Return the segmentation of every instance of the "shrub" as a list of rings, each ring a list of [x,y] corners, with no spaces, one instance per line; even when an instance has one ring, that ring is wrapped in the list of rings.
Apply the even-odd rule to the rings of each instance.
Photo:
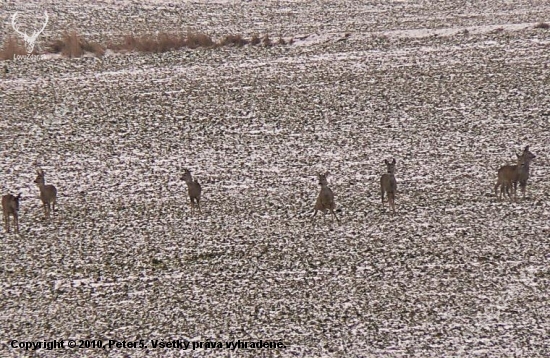
[[[62,54],[67,57],[74,58],[81,57],[83,53],[83,50],[81,46],[81,39],[79,35],[74,31],[69,32],[63,35],[63,45]]]
[[[5,60],[10,60],[14,58],[14,55],[27,55],[26,50],[24,45],[22,41],[18,38],[12,36],[8,36],[4,42],[1,50],[0,51],[0,59]]]
[[[251,39],[250,42],[250,44],[254,46],[260,44],[261,42],[261,40],[257,34],[254,34]]]
[[[56,39],[50,42],[47,46],[47,52],[56,54],[60,53],[64,56],[71,58],[77,58],[82,56],[86,52],[94,53],[96,56],[100,57],[104,55],[105,49],[99,44],[95,42],[89,42],[82,38],[75,30],[63,34],[61,39]]]
[[[248,42],[248,41],[244,39],[241,35],[227,35],[220,41],[220,45],[223,46],[234,46],[241,47],[249,43]]]
[[[261,44],[266,47],[270,47],[274,45],[267,34],[261,38],[255,33],[249,41],[240,35],[231,34],[224,37],[216,44],[208,34],[189,31],[184,35],[180,33],[173,34],[169,33],[164,33],[136,35],[132,34],[126,35],[119,42],[109,41],[105,47],[96,42],[89,42],[75,31],[71,30],[63,33],[60,38],[49,41],[46,47],[46,53],[61,54],[66,57],[73,58],[81,57],[86,52],[92,53],[99,57],[103,56],[107,48],[116,52],[130,52],[134,51],[150,53],[157,53],[177,50],[186,47],[193,49],[201,47],[208,48],[219,46],[232,46],[241,47],[247,44],[256,45]],[[0,56],[2,60],[11,59],[16,55],[25,55],[26,51],[23,42],[16,37],[9,37],[4,41]],[[287,43],[281,36],[275,44],[282,45],[291,44],[295,41],[291,38]]]
[[[262,42],[263,46],[267,47],[271,47],[272,45],[272,43],[268,35],[267,34],[263,37]]]
[[[213,40],[207,35],[203,33],[199,33],[189,32],[187,34],[186,41],[186,46],[192,49],[200,47],[213,47],[215,44]]]

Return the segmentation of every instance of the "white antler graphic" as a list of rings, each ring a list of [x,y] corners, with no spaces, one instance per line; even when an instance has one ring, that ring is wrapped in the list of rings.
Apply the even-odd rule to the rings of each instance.
[[[16,24],[16,21],[17,13],[16,11],[12,17],[12,26],[15,31],[20,35],[23,36],[25,43],[25,47],[28,54],[30,54],[33,52],[35,43],[37,38],[42,32],[45,28],[48,22],[49,17],[48,16],[47,12],[46,11],[44,12],[45,16],[45,22],[42,28],[38,31],[32,32],[34,33],[30,36],[29,37],[26,33],[22,33],[18,28]]]

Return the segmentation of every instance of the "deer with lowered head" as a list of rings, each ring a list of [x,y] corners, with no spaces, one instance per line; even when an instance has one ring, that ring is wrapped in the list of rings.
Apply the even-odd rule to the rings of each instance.
[[[34,182],[38,187],[40,191],[40,198],[43,204],[44,211],[46,218],[49,218],[52,210],[55,211],[55,207],[57,195],[57,190],[54,186],[50,184],[46,185],[45,182],[45,172],[41,169],[37,169],[37,176]]]
[[[10,232],[9,217],[13,215],[13,221],[15,229],[15,234],[19,233],[19,228],[18,213],[21,197],[21,193],[16,196],[9,194],[2,196],[2,206],[4,222],[6,232],[8,233]]]

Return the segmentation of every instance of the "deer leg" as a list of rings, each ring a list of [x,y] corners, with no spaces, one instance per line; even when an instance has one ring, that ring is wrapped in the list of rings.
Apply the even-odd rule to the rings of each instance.
[[[510,182],[509,184],[507,184],[506,188],[506,192],[510,198],[511,200],[512,198],[512,194],[514,194],[514,191],[513,186]]]
[[[507,184],[506,189],[506,190],[511,201],[515,201],[517,199],[515,191],[512,183],[511,182]],[[512,195],[513,193],[513,197]]]
[[[395,201],[394,203],[395,198],[394,193],[388,193],[388,200],[390,205],[392,209],[392,212],[395,213]]]
[[[525,198],[526,192],[526,188],[527,182],[520,182],[520,187],[522,192],[522,196],[524,200]]]
[[[314,209],[314,212],[312,216],[311,215],[311,219],[312,223],[314,221],[318,211],[319,211],[318,209]]]
[[[8,233],[10,232],[9,221],[9,215],[4,215],[4,221],[6,232]]]
[[[384,201],[384,190],[385,189],[381,188],[381,202],[383,205]]]
[[[17,233],[19,233],[19,229],[18,216],[17,214],[14,215],[14,219],[15,233],[19,234]]]
[[[333,209],[331,209],[331,212],[334,217],[338,222],[339,224],[340,222],[340,220],[335,213]]]

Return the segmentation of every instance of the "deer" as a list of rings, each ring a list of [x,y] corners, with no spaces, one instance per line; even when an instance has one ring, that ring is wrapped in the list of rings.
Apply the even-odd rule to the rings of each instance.
[[[522,193],[522,198],[525,199],[527,181],[529,178],[529,167],[530,163],[536,156],[529,151],[529,146],[526,146],[522,154],[523,160],[523,166],[521,171],[518,176],[518,180],[513,182],[514,188],[514,193],[517,189],[517,185],[519,181],[519,183]]]
[[[518,183],[519,183],[523,194],[523,198],[525,198],[526,187],[529,176],[529,167],[530,163],[536,156],[529,151],[529,146],[526,146],[521,155],[516,155],[518,159],[518,163],[515,165],[507,165],[499,168],[497,182],[494,187],[495,195],[500,199],[505,190],[510,198],[510,190],[513,190],[515,198],[517,198],[516,192]],[[505,177],[500,178],[502,176],[507,176],[512,180],[510,184]],[[498,191],[499,185],[501,188],[501,196],[498,195]]]
[[[27,32],[21,32],[18,27],[16,23],[16,19],[18,14],[16,11],[12,17],[12,26],[15,31],[24,38],[25,46],[27,54],[32,54],[35,44],[37,37],[42,33],[46,26],[49,18],[47,13],[45,10],[44,14],[45,16],[45,20],[44,24],[40,30],[36,31],[30,36],[25,33]]]
[[[381,201],[383,207],[385,193],[387,193],[388,201],[393,213],[395,214],[395,196],[397,188],[397,185],[395,177],[395,168],[396,162],[395,157],[391,163],[386,159],[384,161],[387,168],[387,173],[383,174],[380,179],[380,183]]]
[[[340,221],[335,212],[335,204],[334,195],[332,191],[328,186],[327,178],[329,175],[328,171],[323,174],[318,174],[318,183],[321,187],[320,191],[315,204],[313,217],[315,217],[318,211],[320,211],[326,214],[327,210],[330,210],[332,216],[339,222]]]
[[[510,192],[512,191],[514,195],[514,199],[517,199],[516,191],[517,187],[517,183],[525,170],[525,159],[523,155],[516,154],[517,158],[517,165],[507,165],[503,166],[498,170],[497,175],[497,182],[494,187],[495,193],[499,200],[502,199],[502,195],[506,192],[511,200],[512,198]],[[498,189],[500,186],[500,194],[499,196]]]
[[[37,169],[37,176],[34,183],[36,183],[40,191],[40,198],[43,204],[44,212],[46,218],[49,218],[52,210],[55,211],[55,207],[57,195],[57,189],[52,185],[45,185],[45,172],[41,169]]]
[[[5,229],[7,233],[10,233],[10,229],[9,220],[10,215],[13,216],[13,221],[15,229],[15,233],[18,234],[19,232],[19,227],[18,212],[20,204],[21,195],[20,193],[16,196],[9,194],[2,196],[2,205],[4,221]]]
[[[190,199],[190,203],[191,211],[193,212],[196,204],[200,214],[201,213],[200,202],[201,193],[202,189],[201,186],[197,180],[193,180],[191,173],[188,169],[184,169],[183,176],[182,174],[181,180],[185,181],[187,185],[188,189],[188,194]]]

